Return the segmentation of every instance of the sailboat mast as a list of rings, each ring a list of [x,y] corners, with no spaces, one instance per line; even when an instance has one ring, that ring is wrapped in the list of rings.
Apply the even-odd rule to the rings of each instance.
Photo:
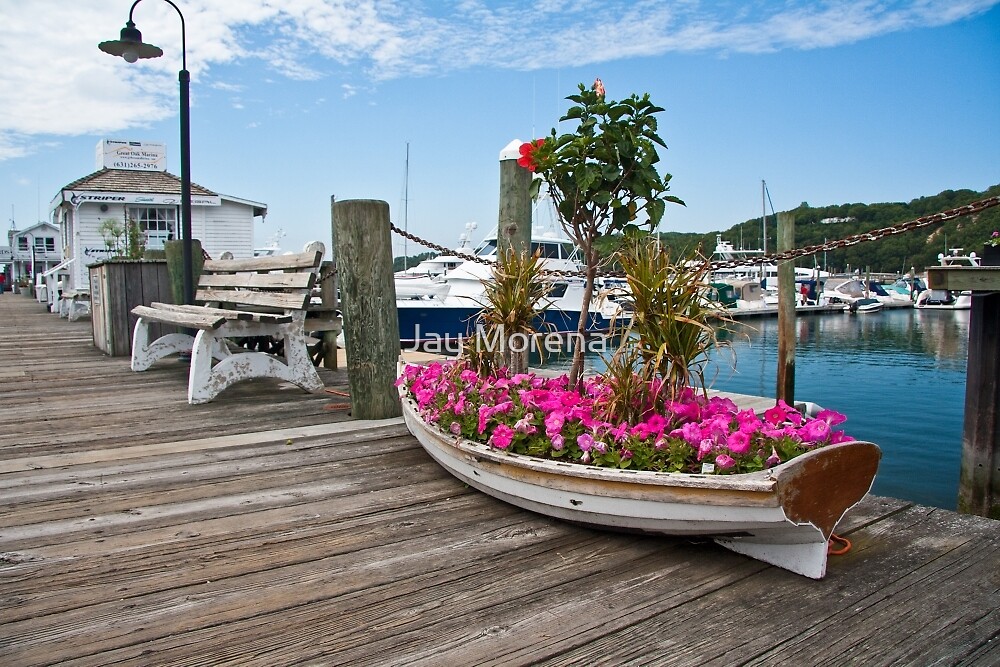
[[[404,207],[404,231],[408,233],[408,180],[409,158],[409,142],[406,143],[404,178],[404,195],[403,199]],[[404,236],[404,253],[403,251],[404,261],[403,266],[404,272],[408,267],[408,238]]]
[[[767,221],[766,206],[766,182],[762,179],[762,249],[765,256],[767,253],[767,234],[766,225]]]
[[[767,256],[767,235],[766,190],[766,183],[762,178],[762,248],[763,256]],[[764,262],[762,260],[761,269],[761,273],[762,281],[766,280],[766,267]]]

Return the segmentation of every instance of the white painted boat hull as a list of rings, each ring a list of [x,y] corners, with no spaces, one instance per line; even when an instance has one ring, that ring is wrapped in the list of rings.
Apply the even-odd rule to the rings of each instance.
[[[591,527],[678,536],[691,535],[709,536],[724,547],[816,580],[826,575],[827,541],[843,515],[870,491],[880,457],[880,449],[872,443],[852,442],[816,450],[766,472],[732,475],[698,475],[607,469],[507,453],[444,433],[421,420],[413,401],[403,396],[403,415],[408,428],[429,454],[450,473],[480,491],[521,508]]]

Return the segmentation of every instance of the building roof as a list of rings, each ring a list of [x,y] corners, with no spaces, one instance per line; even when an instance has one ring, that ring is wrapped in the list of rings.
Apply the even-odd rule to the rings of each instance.
[[[46,221],[41,221],[23,229],[10,229],[7,234],[9,243],[13,244],[13,239],[35,232],[43,228],[49,228],[46,230],[58,234],[58,226]]]
[[[165,171],[141,171],[103,168],[68,184],[61,190],[86,190],[102,192],[125,192],[159,194],[181,194],[181,178]],[[219,196],[214,192],[192,182],[191,189],[193,195]]]
[[[66,199],[66,192],[80,191],[124,193],[159,195],[181,195],[181,182],[180,178],[166,171],[143,171],[103,168],[65,185],[55,197],[50,205],[53,209]],[[267,204],[217,193],[195,183],[191,183],[191,193],[193,197],[216,197],[252,207],[254,216],[265,216],[267,212]]]

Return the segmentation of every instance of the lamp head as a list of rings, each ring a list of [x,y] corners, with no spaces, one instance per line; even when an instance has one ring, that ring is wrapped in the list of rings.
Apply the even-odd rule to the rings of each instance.
[[[114,56],[120,56],[128,62],[133,63],[140,59],[146,59],[160,57],[163,53],[162,49],[153,45],[142,42],[142,35],[130,19],[121,31],[119,40],[101,42],[98,46],[100,50]]]

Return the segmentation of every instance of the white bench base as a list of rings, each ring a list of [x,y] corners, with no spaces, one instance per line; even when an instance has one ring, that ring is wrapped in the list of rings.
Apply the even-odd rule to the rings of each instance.
[[[89,293],[83,295],[74,292],[72,293],[65,293],[59,297],[57,306],[58,310],[58,316],[61,318],[65,317],[70,321],[75,321],[91,314],[91,309]]]
[[[167,334],[154,341],[149,342],[148,321],[140,316],[133,333],[131,369],[136,372],[145,371],[157,361],[171,355],[186,352],[192,353],[188,387],[188,402],[193,405],[209,402],[225,389],[238,382],[255,378],[274,378],[292,383],[311,393],[323,393],[324,385],[309,355],[301,320],[289,323],[273,324],[231,320],[215,330],[200,329],[195,336],[181,333]],[[281,356],[251,351],[231,351],[226,343],[226,338],[268,336],[283,340],[284,352]]]

